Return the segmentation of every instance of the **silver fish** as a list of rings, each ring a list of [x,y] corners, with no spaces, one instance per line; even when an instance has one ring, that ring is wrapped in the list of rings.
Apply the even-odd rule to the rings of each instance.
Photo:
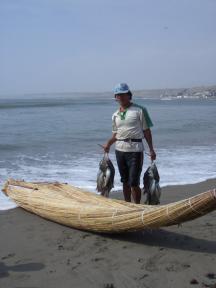
[[[154,205],[160,204],[161,190],[161,188],[159,184],[160,177],[155,163],[152,163],[151,166],[149,166],[144,174],[143,181],[144,186],[143,191],[145,195],[146,193],[146,199],[145,204]]]
[[[100,191],[102,196],[109,197],[109,193],[114,186],[114,183],[115,169],[110,159],[109,158],[107,153],[105,153],[103,159],[100,161],[99,166],[99,170],[97,176],[97,190],[99,193]]]

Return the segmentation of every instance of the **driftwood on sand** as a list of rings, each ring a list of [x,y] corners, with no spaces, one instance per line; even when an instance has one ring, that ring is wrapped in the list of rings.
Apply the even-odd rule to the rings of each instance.
[[[165,205],[154,206],[130,203],[120,200],[107,198],[70,185],[56,182],[27,182],[10,179],[4,184],[3,192],[14,201],[19,206],[29,211],[47,219],[75,228],[85,230],[108,233],[116,233],[141,230],[148,228],[156,228],[179,224],[202,216],[216,209],[216,189],[209,190],[193,197]]]

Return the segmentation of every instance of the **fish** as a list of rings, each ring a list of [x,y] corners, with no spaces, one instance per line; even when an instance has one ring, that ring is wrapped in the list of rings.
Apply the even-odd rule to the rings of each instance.
[[[99,170],[97,174],[97,185],[96,190],[101,193],[101,195],[108,198],[111,190],[114,186],[115,169],[114,166],[107,153],[105,153],[102,160],[100,161],[99,166]]]
[[[161,190],[162,192],[162,190],[159,184],[160,178],[156,164],[153,162],[147,169],[144,174],[143,181],[143,186],[144,184],[143,190],[143,194],[146,194],[146,199],[145,204],[152,205],[156,205],[160,204]]]

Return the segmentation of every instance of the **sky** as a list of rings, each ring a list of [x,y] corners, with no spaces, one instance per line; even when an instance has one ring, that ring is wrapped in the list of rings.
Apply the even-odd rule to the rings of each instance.
[[[0,95],[5,94],[74,92],[91,92],[112,91],[114,86],[120,82],[127,82],[132,89],[177,88],[216,84],[216,0],[73,0],[0,0]]]

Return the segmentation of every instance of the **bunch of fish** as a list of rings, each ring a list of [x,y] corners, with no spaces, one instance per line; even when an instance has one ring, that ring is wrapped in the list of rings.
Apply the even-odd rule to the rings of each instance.
[[[145,195],[146,193],[146,199],[145,204],[154,205],[160,204],[161,190],[159,183],[160,178],[156,164],[154,162],[150,165],[152,166],[149,166],[144,174],[143,181],[144,186],[143,191]]]
[[[97,191],[101,193],[102,196],[109,197],[109,193],[114,186],[114,183],[115,169],[110,159],[109,158],[107,153],[105,153],[103,159],[100,161],[99,166],[99,170],[97,176]]]

